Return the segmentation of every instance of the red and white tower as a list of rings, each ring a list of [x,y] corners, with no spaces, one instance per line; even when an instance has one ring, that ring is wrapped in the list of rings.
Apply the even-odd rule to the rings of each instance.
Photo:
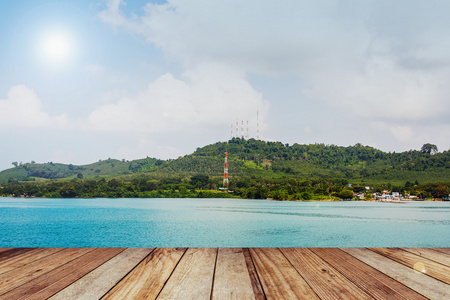
[[[224,169],[223,188],[224,189],[228,189],[229,185],[228,176],[228,169],[227,156],[227,152],[225,152],[225,156]]]

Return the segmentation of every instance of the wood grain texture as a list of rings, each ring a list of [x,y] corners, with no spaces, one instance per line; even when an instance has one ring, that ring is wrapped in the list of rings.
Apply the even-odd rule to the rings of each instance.
[[[215,263],[217,255],[217,248],[189,248],[185,253],[161,292],[158,297],[158,299],[194,299],[199,300],[206,299],[210,299],[213,280]]]
[[[161,290],[186,250],[185,248],[159,248],[155,250],[143,260],[118,284],[105,295],[102,299],[155,299]]]
[[[431,248],[436,251],[437,251],[450,255],[450,248]]]
[[[297,271],[280,251],[278,248],[251,248],[250,252],[267,299],[319,299],[315,293]]]
[[[47,299],[70,284],[77,280],[97,267],[118,254],[124,250],[124,248],[98,248],[100,249],[95,249],[52,270],[16,288],[1,296],[0,299],[23,299],[34,300]]]
[[[2,274],[0,274],[0,295],[1,295],[21,285],[65,264],[70,261],[87,253],[94,250],[91,248],[67,248],[31,263]]]
[[[368,248],[371,250],[382,255],[399,262],[417,271],[421,272],[444,282],[450,285],[450,267],[440,264],[436,262],[423,257],[401,249],[399,248]]]
[[[439,263],[447,266],[450,267],[450,254],[446,254],[442,252],[438,251],[428,248],[401,248],[401,249],[412,253],[421,256]]]
[[[375,299],[426,299],[426,298],[386,275],[364,263],[345,252],[339,249],[331,248],[311,248],[311,250],[323,259],[329,264]]]
[[[3,252],[13,249],[14,248],[0,248],[0,254]]]
[[[111,259],[102,265],[51,297],[50,300],[66,300],[71,299],[84,300],[99,299],[104,295],[119,282],[136,266],[148,255],[149,255],[154,248],[128,248]]]
[[[450,286],[433,278],[419,272],[415,271],[408,267],[381,255],[365,248],[343,248],[342,250],[346,252],[367,264],[389,276],[421,294],[431,299],[446,299],[450,294]]]
[[[15,256],[21,255],[25,253],[33,250],[37,248],[10,248],[12,249],[7,249],[4,251],[0,253],[0,263],[5,260],[7,260]]]
[[[250,251],[247,247],[243,249],[243,254],[245,259],[247,268],[251,282],[253,291],[255,298],[255,299],[260,300],[266,299],[255,267],[251,256]]]
[[[2,248],[0,263],[0,299],[48,299],[54,300],[69,299],[244,299],[356,299],[366,299],[368,295],[375,299],[450,299],[450,284],[435,278],[436,274],[442,277],[450,275],[447,259],[447,248],[257,248],[180,248],[120,248]],[[424,273],[415,271],[413,263],[422,263]]]
[[[353,283],[316,255],[311,250],[304,248],[282,248],[281,251],[287,258],[321,299],[372,299],[371,297],[355,285]]]
[[[233,299],[239,300],[240,299],[255,299],[251,281],[242,248],[220,248],[218,251],[214,280],[212,299],[222,300]]]
[[[0,262],[0,274],[5,273],[14,269],[28,264],[32,262],[53,254],[62,250],[62,248],[37,248],[30,251],[28,251],[22,254],[13,256],[7,259],[5,259]]]

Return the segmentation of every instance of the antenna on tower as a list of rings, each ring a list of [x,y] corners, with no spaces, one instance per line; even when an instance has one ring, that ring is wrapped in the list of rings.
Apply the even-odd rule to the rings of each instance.
[[[241,137],[243,140],[244,136],[244,122],[245,121],[241,120]]]
[[[259,112],[257,109],[257,140],[259,140]]]
[[[233,131],[234,133],[233,128],[233,124],[231,124],[231,134],[230,139],[233,139]]]
[[[246,137],[247,141],[249,138],[249,122],[247,119]]]

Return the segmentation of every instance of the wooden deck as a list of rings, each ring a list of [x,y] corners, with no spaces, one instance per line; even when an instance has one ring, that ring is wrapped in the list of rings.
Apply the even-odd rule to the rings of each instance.
[[[450,248],[240,248],[0,248],[0,299],[140,299],[425,299],[450,299]]]

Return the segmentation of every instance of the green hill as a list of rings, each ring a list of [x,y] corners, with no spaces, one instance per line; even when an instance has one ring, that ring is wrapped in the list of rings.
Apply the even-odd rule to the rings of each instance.
[[[367,183],[380,184],[384,183],[401,184],[418,181],[422,183],[433,182],[450,182],[450,151],[432,154],[417,150],[412,150],[400,153],[387,153],[369,146],[357,145],[345,147],[333,145],[315,144],[306,145],[296,144],[290,145],[277,142],[267,142],[253,139],[247,140],[234,138],[227,142],[220,142],[199,148],[193,153],[177,159],[165,161],[153,158],[148,158],[131,161],[109,159],[91,164],[79,166],[53,163],[38,164],[34,163],[28,163],[0,172],[0,181],[5,183],[11,180],[26,181],[82,178],[86,179],[115,178],[126,180],[142,173],[154,179],[159,179],[174,176],[182,178],[188,178],[196,174],[203,174],[213,178],[220,179],[223,174],[224,151],[228,151],[229,170],[230,178],[254,178],[273,179],[292,178],[298,180],[341,178],[348,180],[354,183]]]
[[[165,161],[153,158],[146,158],[132,161],[109,159],[86,165],[76,166],[78,165],[54,163],[52,162],[42,164],[32,163],[28,163],[0,172],[0,182],[6,182],[11,180],[26,181],[63,179],[80,178],[107,178],[122,175],[149,172]]]
[[[304,145],[297,144],[291,145],[274,142],[266,142],[252,139],[248,140],[234,138],[227,142],[220,142],[200,148],[193,153],[177,159],[164,161],[152,158],[129,161],[109,159],[91,164],[79,166],[53,163],[40,164],[28,163],[0,172],[0,195],[8,196],[65,197],[144,197],[148,198],[167,197],[231,197],[231,194],[217,190],[222,184],[225,151],[228,151],[228,160],[230,187],[234,196],[252,199],[263,199],[267,198],[283,200],[309,199],[351,199],[355,193],[365,193],[368,200],[375,192],[380,193],[384,190],[417,196],[423,198],[446,198],[450,189],[450,152],[427,151],[426,147],[420,150],[412,150],[400,153],[387,153],[374,148],[358,144],[347,147],[320,144]]]

